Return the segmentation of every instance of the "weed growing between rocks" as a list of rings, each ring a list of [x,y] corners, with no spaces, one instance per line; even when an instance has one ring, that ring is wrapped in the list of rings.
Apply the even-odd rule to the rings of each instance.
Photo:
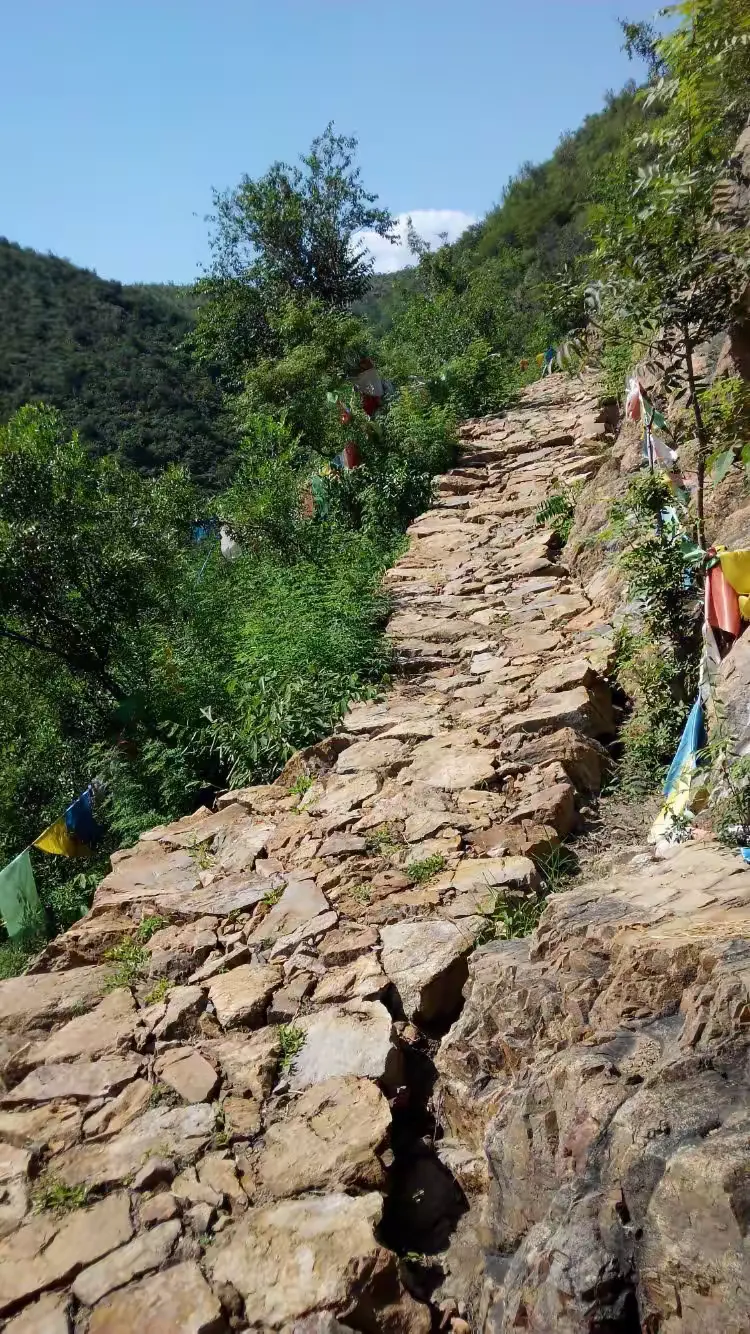
[[[511,904],[498,894],[488,908],[480,910],[484,921],[476,940],[477,945],[484,945],[496,940],[505,940],[522,938],[529,935],[535,930],[545,906],[545,898],[526,899]]]
[[[405,869],[408,876],[415,884],[426,884],[446,868],[446,858],[440,853],[436,853],[426,858],[408,863]]]
[[[280,1069],[284,1073],[290,1073],[295,1059],[304,1045],[306,1035],[303,1030],[292,1024],[278,1026],[277,1031],[281,1053]]]
[[[302,796],[313,786],[314,780],[310,775],[304,774],[299,776],[291,786],[290,791],[292,794]]]
[[[282,896],[284,888],[283,886],[278,886],[267,891],[262,897],[261,902],[265,907],[270,908],[276,905],[280,900]]]
[[[149,961],[149,956],[145,949],[135,940],[127,938],[105,952],[104,959],[116,965],[106,981],[106,989],[110,991],[120,988],[130,988],[134,986],[145,971]]]
[[[169,918],[157,914],[148,916],[141,921],[136,933],[136,938],[139,943],[144,945],[159,931],[164,929],[170,925]]]
[[[548,496],[535,512],[535,523],[537,527],[548,527],[554,531],[563,547],[567,541],[574,522],[576,499],[581,486],[568,485],[564,483],[558,483],[559,489]]]
[[[348,893],[358,904],[366,905],[370,903],[372,898],[372,891],[369,885],[362,883],[353,886],[348,889]]]
[[[399,851],[403,845],[403,839],[399,832],[387,824],[385,824],[365,834],[365,841],[368,852],[376,855],[389,856]]]
[[[82,1208],[87,1204],[90,1192],[90,1187],[84,1184],[76,1186],[71,1186],[62,1181],[55,1178],[49,1178],[41,1183],[39,1187],[32,1195],[32,1204],[35,1213],[50,1212],[60,1215]]]
[[[170,979],[166,978],[160,978],[144,998],[143,1003],[149,1005],[158,1003],[164,999],[173,985]]]

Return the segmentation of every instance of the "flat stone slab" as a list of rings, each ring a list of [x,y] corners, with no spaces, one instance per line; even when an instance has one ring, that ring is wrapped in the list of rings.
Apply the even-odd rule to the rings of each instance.
[[[85,1184],[103,1186],[123,1182],[140,1169],[150,1156],[172,1156],[184,1162],[191,1162],[205,1146],[215,1127],[215,1114],[212,1106],[202,1103],[175,1108],[152,1108],[134,1120],[117,1136],[109,1140],[92,1142],[71,1148],[55,1159],[54,1174],[69,1185]]]
[[[251,934],[250,941],[257,944],[263,941],[274,942],[282,936],[288,936],[314,918],[327,911],[330,906],[325,896],[312,879],[290,878],[287,883],[279,900],[271,908]]]
[[[379,737],[375,739],[355,743],[342,752],[337,761],[336,768],[337,773],[342,774],[390,768],[399,763],[403,763],[408,755],[408,748],[403,741],[393,738]]]
[[[289,1080],[291,1088],[298,1091],[336,1076],[353,1075],[391,1083],[398,1064],[398,1056],[393,1037],[392,1019],[385,1007],[378,1001],[353,1001],[323,1009],[298,1020],[296,1025],[305,1035],[304,1043],[294,1060]]]
[[[157,1059],[155,1068],[159,1080],[170,1086],[188,1103],[198,1103],[208,1101],[217,1088],[218,1076],[215,1069],[206,1058],[193,1048],[179,1047],[169,1050]]]
[[[143,1065],[142,1058],[134,1056],[94,1060],[80,1060],[68,1063],[41,1066],[32,1072],[16,1087],[2,1096],[2,1103],[7,1106],[53,1101],[60,1099],[88,1100],[112,1095],[137,1077]]]
[[[88,1334],[157,1334],[220,1334],[225,1327],[219,1302],[194,1261],[187,1261],[118,1291],[97,1306],[89,1317]]]
[[[0,1030],[21,1032],[38,1027],[48,1027],[54,1022],[59,1023],[74,1016],[81,1007],[92,1008],[104,995],[111,969],[105,966],[86,966],[59,973],[31,974],[0,981]]]
[[[182,1230],[179,1220],[164,1222],[142,1233],[129,1242],[82,1271],[75,1280],[72,1288],[73,1294],[83,1305],[92,1306],[115,1289],[124,1287],[128,1282],[162,1266],[168,1259]]]
[[[377,1155],[387,1147],[391,1118],[388,1102],[373,1082],[349,1076],[314,1085],[291,1104],[288,1114],[268,1127],[258,1165],[259,1178],[263,1187],[276,1197],[299,1195],[303,1192],[376,1188],[384,1184],[384,1170]]]
[[[71,1019],[24,1055],[23,1062],[24,1067],[74,1060],[78,1057],[94,1057],[131,1046],[138,1020],[135,1002],[131,992],[124,988],[118,988],[107,996],[89,1012]]]
[[[78,1271],[129,1240],[133,1232],[128,1195],[123,1193],[111,1196],[88,1208],[77,1211],[63,1220],[49,1215],[38,1215],[12,1235],[0,1241],[0,1313],[71,1277]]]

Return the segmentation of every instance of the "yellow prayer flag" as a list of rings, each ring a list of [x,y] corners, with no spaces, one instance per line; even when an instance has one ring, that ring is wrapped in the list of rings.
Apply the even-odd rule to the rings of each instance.
[[[719,550],[719,557],[723,574],[727,581],[738,594],[745,595],[750,595],[750,550],[723,551]]]
[[[61,817],[44,831],[32,845],[45,852],[70,857],[90,856],[91,849],[84,845],[67,829],[65,818]]]

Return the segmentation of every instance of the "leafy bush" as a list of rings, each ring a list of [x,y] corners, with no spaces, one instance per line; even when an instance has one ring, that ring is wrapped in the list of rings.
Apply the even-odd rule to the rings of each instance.
[[[552,529],[558,537],[562,545],[566,543],[573,525],[575,513],[575,492],[573,487],[567,487],[553,493],[538,507],[535,513],[535,523],[537,527],[547,527]]]

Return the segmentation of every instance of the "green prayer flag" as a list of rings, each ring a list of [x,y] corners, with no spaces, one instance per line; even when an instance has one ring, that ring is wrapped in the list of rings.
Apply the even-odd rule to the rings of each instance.
[[[39,926],[42,915],[42,909],[38,896],[29,851],[25,850],[0,872],[0,915],[7,931],[8,936],[12,938],[26,931],[32,931]]]

